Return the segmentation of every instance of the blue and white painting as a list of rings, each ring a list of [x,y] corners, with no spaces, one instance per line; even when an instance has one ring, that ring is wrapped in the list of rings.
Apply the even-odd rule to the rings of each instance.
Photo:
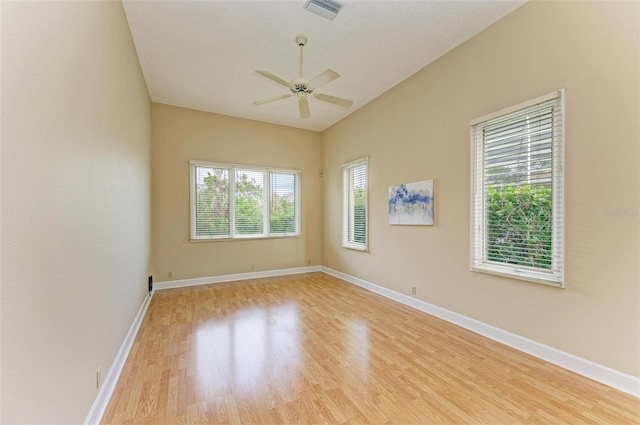
[[[434,225],[433,216],[434,212],[433,207],[433,180],[425,180],[423,181],[415,182],[397,185],[389,187],[389,223],[396,225]]]

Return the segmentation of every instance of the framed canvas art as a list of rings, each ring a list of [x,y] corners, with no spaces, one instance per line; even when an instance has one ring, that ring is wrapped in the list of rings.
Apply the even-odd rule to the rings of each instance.
[[[434,221],[433,196],[433,180],[424,180],[422,181],[401,184],[389,187],[389,223],[395,225],[433,225]]]

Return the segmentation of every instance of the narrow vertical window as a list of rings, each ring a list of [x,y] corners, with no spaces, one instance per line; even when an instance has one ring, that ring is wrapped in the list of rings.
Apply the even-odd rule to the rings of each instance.
[[[366,157],[348,163],[343,166],[343,214],[342,245],[347,248],[365,251],[368,250],[368,193],[367,168],[368,162]]]
[[[471,122],[471,196],[471,270],[501,275],[563,287],[564,207],[564,91],[561,90]]]

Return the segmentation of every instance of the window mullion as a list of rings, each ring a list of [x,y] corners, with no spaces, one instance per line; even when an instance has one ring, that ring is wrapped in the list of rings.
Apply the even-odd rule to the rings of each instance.
[[[265,172],[263,177],[264,181],[263,188],[263,219],[264,223],[263,228],[263,234],[268,237],[271,233],[270,225],[271,203],[271,172]]]
[[[301,180],[300,174],[294,174],[294,186],[295,184],[294,193],[294,209],[295,213],[294,222],[294,233],[299,234],[301,231],[301,215],[300,217],[301,209],[300,207],[301,203],[300,178]]]
[[[235,210],[236,188],[236,168],[229,168],[229,200],[230,216],[229,220],[230,232],[230,237],[235,239]]]

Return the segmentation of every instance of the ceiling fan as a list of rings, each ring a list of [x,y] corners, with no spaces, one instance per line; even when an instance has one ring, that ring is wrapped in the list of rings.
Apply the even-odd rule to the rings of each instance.
[[[353,105],[353,101],[329,95],[314,93],[315,90],[340,77],[338,73],[331,69],[327,69],[311,80],[307,80],[303,75],[303,49],[307,42],[307,38],[303,36],[298,36],[295,40],[300,49],[300,57],[299,68],[300,76],[289,82],[267,71],[261,70],[256,70],[257,73],[275,82],[288,88],[291,93],[274,96],[252,102],[256,105],[261,105],[294,96],[296,96],[299,104],[300,119],[305,119],[310,117],[308,98],[311,95],[318,100],[347,108]]]

